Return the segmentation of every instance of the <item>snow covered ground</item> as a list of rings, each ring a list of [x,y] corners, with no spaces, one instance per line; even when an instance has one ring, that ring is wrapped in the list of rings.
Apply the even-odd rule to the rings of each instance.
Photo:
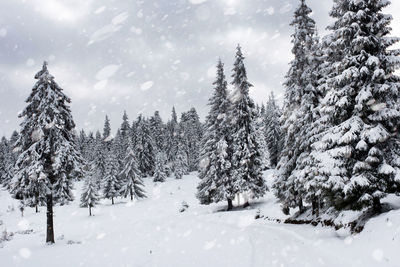
[[[173,267],[206,266],[232,267],[247,266],[261,267],[272,266],[400,266],[400,210],[392,211],[370,220],[361,234],[352,236],[343,231],[335,231],[331,228],[315,227],[307,225],[287,225],[260,219],[254,220],[257,209],[261,209],[261,214],[276,218],[284,218],[271,192],[247,210],[238,209],[230,212],[221,211],[225,208],[225,203],[207,206],[200,206],[194,195],[198,181],[194,173],[179,180],[169,178],[165,183],[155,184],[148,179],[145,182],[148,198],[137,202],[119,199],[113,207],[110,201],[105,200],[93,211],[95,216],[89,217],[87,208],[79,208],[80,182],[76,186],[76,200],[69,205],[55,208],[55,226],[56,244],[49,246],[44,244],[46,219],[45,208],[41,208],[40,213],[35,214],[33,209],[27,209],[22,219],[18,207],[18,202],[12,199],[6,191],[0,191],[0,230],[14,233],[12,240],[0,243],[0,267],[16,266],[54,266],[61,267],[94,266],[99,267],[108,266],[119,267],[130,266],[134,267],[157,266]],[[183,200],[190,206],[185,212],[180,212]],[[272,172],[266,172],[265,176],[270,182]],[[22,234],[31,228],[34,232]]]

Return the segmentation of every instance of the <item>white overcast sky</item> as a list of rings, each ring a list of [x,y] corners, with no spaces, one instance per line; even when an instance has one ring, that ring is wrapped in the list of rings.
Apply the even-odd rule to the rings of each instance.
[[[72,110],[78,128],[89,130],[102,129],[105,113],[110,116],[114,132],[120,123],[123,111],[127,111],[131,121],[139,112],[149,115],[159,109],[164,120],[168,120],[173,104],[179,114],[194,105],[203,119],[207,111],[207,101],[211,93],[216,61],[220,57],[225,63],[227,77],[230,77],[236,44],[240,43],[245,54],[249,81],[254,84],[251,94],[258,103],[265,102],[271,90],[281,99],[283,92],[282,83],[291,58],[290,23],[294,9],[299,4],[297,0],[85,0],[0,0],[0,135],[10,135],[13,129],[19,129],[18,112],[23,109],[25,100],[35,82],[33,76],[41,67],[43,60],[49,61],[49,70],[72,99]],[[309,0],[320,34],[326,33],[325,28],[331,21],[328,14],[332,4],[332,0]],[[393,4],[385,11],[393,15],[393,35],[400,36],[400,1],[393,0]]]

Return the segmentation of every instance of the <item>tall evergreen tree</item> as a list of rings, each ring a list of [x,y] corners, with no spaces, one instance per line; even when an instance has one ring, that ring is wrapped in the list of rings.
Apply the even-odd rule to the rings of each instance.
[[[382,13],[383,8],[389,6],[390,2],[381,0],[371,1],[362,0],[356,1],[335,0],[331,15],[336,21],[328,28],[333,32],[329,37],[329,49],[335,57],[331,59],[333,66],[327,82],[327,87],[331,88],[321,104],[322,121],[330,126],[324,133],[320,141],[315,144],[314,158],[318,163],[318,172],[315,178],[318,182],[325,202],[329,206],[334,206],[338,209],[350,208],[355,209],[372,206],[376,212],[381,210],[381,200],[388,192],[399,191],[399,137],[398,128],[400,115],[399,98],[399,77],[394,73],[400,64],[399,56],[400,50],[388,50],[392,45],[399,41],[399,38],[389,37],[391,29],[390,25],[392,17]]]
[[[154,141],[155,149],[158,151],[165,151],[165,143],[166,139],[165,132],[165,127],[163,122],[159,113],[159,111],[155,111],[154,115],[150,118],[149,123],[150,130]]]
[[[71,101],[62,91],[55,81],[53,76],[49,74],[47,67],[47,62],[44,62],[42,70],[37,73],[34,77],[38,80],[33,88],[32,92],[26,101],[28,105],[19,116],[24,119],[21,125],[20,137],[16,146],[20,148],[21,152],[16,164],[16,171],[13,183],[12,191],[15,197],[21,197],[24,201],[31,199],[34,194],[33,188],[38,184],[40,189],[39,194],[46,197],[47,215],[47,226],[46,243],[54,243],[53,209],[53,205],[59,202],[63,203],[72,200],[72,186],[71,179],[82,175],[82,159],[76,147],[74,132],[75,125],[70,111],[69,104]]]
[[[233,79],[232,84],[234,87],[231,97],[232,104],[229,116],[231,120],[232,150],[232,170],[231,174],[235,180],[236,193],[249,194],[256,198],[264,195],[267,189],[267,187],[261,173],[261,157],[255,133],[254,124],[256,118],[255,105],[249,95],[249,89],[252,85],[248,82],[246,70],[243,62],[244,58],[240,46],[238,46],[232,76]],[[248,201],[246,201],[244,206],[248,206]],[[229,196],[233,200],[234,195]]]
[[[126,152],[126,156],[123,164],[123,168],[120,174],[122,184],[121,191],[122,195],[126,198],[129,194],[132,201],[134,197],[137,199],[146,197],[145,192],[143,188],[144,187],[141,174],[135,157],[133,149],[129,146]]]
[[[302,170],[297,164],[300,156],[309,146],[309,141],[306,135],[313,120],[313,108],[318,104],[317,93],[315,88],[308,75],[312,67],[309,57],[312,55],[312,51],[314,47],[316,30],[315,26],[315,22],[310,16],[312,10],[306,5],[305,0],[300,0],[300,6],[295,10],[294,19],[290,25],[294,27],[294,33],[292,36],[293,49],[292,50],[294,57],[287,75],[285,84],[286,90],[283,114],[283,132],[284,138],[283,148],[280,160],[277,166],[278,173],[278,177],[274,185],[276,195],[282,203],[285,211],[289,208],[298,206],[301,212],[304,210],[303,205],[303,197],[305,193],[303,188],[304,180],[299,177],[298,172]]]
[[[144,117],[141,114],[138,118],[136,126],[136,136],[135,149],[135,153],[137,157],[139,168],[143,176],[152,176],[154,172],[154,165],[155,159],[154,152],[154,143],[150,131],[148,123]]]
[[[92,153],[93,153],[91,157],[92,158],[92,162],[91,163],[93,167],[95,183],[97,184],[97,189],[100,190],[103,184],[104,179],[106,175],[107,161],[107,157],[108,153],[105,144],[102,140],[101,132],[97,131],[96,134],[94,149]]]
[[[110,139],[111,137],[111,130],[110,121],[107,115],[106,114],[105,121],[103,131],[103,140],[107,140],[106,141]]]
[[[180,130],[181,136],[186,147],[186,151],[188,160],[188,171],[198,171],[198,164],[199,154],[203,132],[202,124],[200,122],[199,117],[195,108],[191,108],[188,112],[184,112],[181,117],[180,124]]]
[[[169,120],[167,124],[166,145],[166,151],[168,163],[169,161],[172,166],[171,165],[173,171],[174,169],[174,164],[176,157],[177,153],[178,141],[179,130],[179,126],[175,109],[175,107],[173,107],[170,122]]]
[[[124,139],[128,138],[130,134],[131,130],[130,124],[129,123],[129,119],[127,114],[125,110],[122,118],[123,120],[123,121],[120,128],[121,134],[123,138]]]
[[[280,155],[282,147],[282,138],[283,140],[280,122],[281,115],[281,111],[279,107],[276,102],[273,92],[271,92],[266,107],[264,118],[265,131],[264,133],[269,155],[270,167],[275,168],[278,162]]]
[[[183,142],[183,138],[178,138],[178,143],[177,152],[174,164],[175,169],[174,172],[176,179],[182,179],[183,175],[187,174],[188,168],[188,163],[186,150]]]
[[[197,196],[201,204],[209,204],[227,200],[229,209],[232,209],[232,198],[230,198],[235,191],[232,176],[230,176],[230,169],[231,165],[228,150],[228,143],[230,139],[229,123],[228,118],[228,112],[230,103],[228,99],[227,84],[224,72],[224,66],[220,59],[217,65],[217,77],[214,83],[214,89],[212,97],[209,100],[210,111],[206,119],[205,133],[203,139],[203,148],[200,157],[200,171],[199,176],[201,180],[197,188]]]
[[[113,206],[114,204],[114,198],[120,196],[120,191],[122,187],[121,179],[119,175],[119,165],[117,157],[111,150],[107,155],[107,161],[106,170],[103,187],[103,197],[109,199],[111,199],[112,203]]]

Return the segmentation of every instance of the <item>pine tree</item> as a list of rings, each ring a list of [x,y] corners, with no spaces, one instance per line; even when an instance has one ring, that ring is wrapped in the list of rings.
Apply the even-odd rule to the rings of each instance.
[[[275,168],[278,162],[280,155],[282,147],[282,138],[283,140],[282,134],[281,127],[280,123],[281,111],[279,107],[276,102],[273,92],[271,92],[266,107],[264,118],[265,132],[264,131],[269,157],[270,163],[270,167]]]
[[[107,141],[108,140],[111,138],[111,130],[110,121],[107,115],[106,114],[105,120],[103,132],[103,140]]]
[[[154,172],[154,144],[149,128],[148,123],[141,114],[138,118],[136,126],[136,133],[135,152],[138,161],[139,169],[144,177],[147,176],[152,176]]]
[[[154,140],[155,149],[158,151],[164,151],[165,149],[165,138],[166,140],[165,133],[165,127],[163,122],[159,114],[159,111],[155,111],[154,115],[150,118],[149,125],[153,140]]]
[[[83,189],[81,196],[81,200],[80,205],[82,207],[88,207],[89,211],[89,216],[92,216],[92,212],[91,209],[95,207],[98,203],[99,199],[98,188],[96,182],[95,176],[93,175],[94,171],[90,168],[87,174],[86,173],[87,177],[86,176],[85,181]]]
[[[178,141],[179,130],[179,126],[175,109],[175,107],[173,107],[171,117],[171,119],[167,124],[166,145],[166,150],[167,158],[168,162],[170,162],[172,169],[173,171],[174,169],[173,163],[175,162],[175,161],[177,153]]]
[[[242,54],[240,46],[238,46],[232,76],[233,79],[232,84],[234,87],[231,97],[232,104],[229,116],[231,120],[232,150],[232,171],[231,175],[235,178],[236,193],[247,194],[251,193],[256,198],[263,196],[267,189],[267,187],[261,173],[261,157],[255,133],[254,124],[256,118],[255,105],[249,95],[249,89],[252,85],[248,81],[245,67],[243,62],[244,58]],[[228,198],[233,199],[235,195],[231,194]],[[248,206],[248,201],[246,201],[244,206]]]
[[[124,197],[130,195],[131,201],[134,198],[138,199],[146,197],[145,192],[143,188],[144,187],[141,174],[133,150],[130,145],[127,150],[125,160],[124,158],[123,168],[120,174],[122,185],[121,192]]]
[[[165,169],[166,159],[165,154],[162,152],[158,152],[156,156],[155,163],[154,182],[164,182],[166,178],[166,173]]]
[[[75,141],[74,130],[75,126],[69,106],[70,100],[62,91],[55,81],[53,76],[48,73],[46,61],[44,62],[42,70],[38,72],[35,76],[38,81],[33,88],[31,95],[26,99],[27,106],[19,116],[24,119],[21,125],[20,137],[17,142],[17,146],[21,151],[16,164],[16,171],[13,183],[12,193],[16,197],[21,197],[23,201],[30,200],[35,193],[34,188],[40,188],[39,195],[45,197],[47,209],[47,228],[46,243],[54,243],[53,210],[53,205],[59,202],[63,203],[72,200],[72,184],[69,179],[82,176],[82,159],[77,150]]]
[[[123,120],[123,121],[120,128],[121,134],[123,138],[124,139],[128,138],[130,134],[131,130],[131,128],[129,122],[128,116],[125,110],[122,118]]]
[[[316,30],[314,21],[310,16],[312,10],[306,5],[305,0],[300,0],[300,4],[295,12],[293,21],[290,25],[294,27],[294,33],[292,36],[293,47],[292,52],[294,56],[291,66],[287,75],[285,84],[286,90],[283,115],[283,134],[284,138],[283,147],[280,160],[277,166],[278,173],[278,177],[274,185],[276,195],[282,203],[284,210],[288,210],[288,208],[298,206],[301,213],[304,209],[303,204],[303,199],[305,192],[303,185],[305,179],[297,173],[301,171],[301,166],[297,166],[298,160],[301,154],[309,148],[309,141],[306,135],[313,120],[312,116],[314,107],[318,104],[317,93],[315,88],[307,75],[312,67],[309,58],[314,47]]]
[[[6,156],[8,152],[8,140],[3,136],[0,142],[0,183],[3,187],[7,187],[8,186],[8,182],[6,180],[7,173],[7,169]]]
[[[265,108],[263,104],[261,107],[258,106],[256,114],[257,114],[256,121],[255,119],[254,126],[256,132],[257,144],[258,142],[261,157],[261,161],[262,169],[264,170],[270,167],[270,162],[268,146],[266,140],[265,131],[266,133],[265,114]]]
[[[182,135],[183,140],[186,147],[186,151],[188,159],[188,171],[198,171],[198,164],[199,154],[203,132],[202,124],[200,122],[199,117],[195,108],[192,108],[187,112],[182,113],[181,119],[179,124],[180,131]]]
[[[188,168],[188,163],[187,156],[184,145],[182,137],[180,138],[178,138],[178,143],[177,152],[174,164],[175,169],[174,172],[176,179],[182,179],[183,175],[187,174]]]
[[[93,152],[93,155],[90,157],[93,159],[91,163],[93,167],[94,175],[94,180],[97,186],[97,189],[100,190],[102,186],[103,182],[104,179],[106,175],[107,161],[107,157],[108,153],[105,144],[102,140],[102,137],[99,131],[96,132],[95,144]]]
[[[214,83],[214,91],[212,96],[209,100],[210,111],[206,119],[205,133],[202,141],[203,147],[200,157],[200,170],[199,177],[201,180],[197,188],[197,196],[201,204],[206,204],[215,203],[226,200],[230,209],[232,206],[231,192],[234,192],[233,180],[230,175],[230,160],[228,150],[228,141],[230,137],[228,113],[230,103],[228,99],[227,84],[225,77],[223,64],[220,59],[217,65],[217,77]]]
[[[113,152],[109,152],[107,155],[106,171],[104,180],[103,191],[103,196],[104,198],[111,199],[112,203],[113,206],[114,204],[114,198],[120,196],[120,191],[122,187],[121,180],[119,176],[119,166],[117,157]]]
[[[391,29],[390,25],[392,17],[382,13],[382,9],[390,5],[389,1],[343,1],[335,0],[331,15],[336,21],[328,28],[333,32],[329,37],[329,44],[328,48],[334,56],[331,60],[332,67],[327,80],[327,87],[332,88],[327,93],[321,105],[321,120],[330,126],[324,133],[319,142],[314,144],[313,158],[318,162],[318,172],[315,177],[322,192],[325,204],[329,207],[333,206],[338,209],[372,207],[378,212],[382,210],[380,201],[388,192],[399,191],[399,135],[397,130],[399,123],[399,77],[394,73],[400,63],[399,56],[400,50],[388,50],[392,45],[399,41],[399,38],[389,37]]]

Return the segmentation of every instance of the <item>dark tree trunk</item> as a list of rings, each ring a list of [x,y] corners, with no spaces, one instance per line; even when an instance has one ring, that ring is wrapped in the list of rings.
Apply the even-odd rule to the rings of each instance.
[[[114,205],[114,198],[112,196],[112,205]]]
[[[133,195],[132,186],[130,189],[130,193],[131,201],[133,201]]]
[[[46,243],[53,244],[51,243],[55,243],[54,238],[53,218],[53,199],[52,194],[46,196],[47,214],[47,228]]]
[[[301,213],[305,212],[304,211],[304,208],[302,198],[299,198],[298,205],[300,214]]]
[[[91,209],[91,205],[89,205],[89,216],[92,216]]]
[[[227,210],[229,211],[233,209],[232,199],[231,201],[231,199],[227,199],[228,203],[228,207]]]
[[[379,198],[374,198],[373,201],[373,210],[377,213],[381,213],[382,211],[382,206]]]
[[[290,208],[286,205],[285,204],[282,208],[282,211],[285,215],[289,215],[290,213]]]
[[[38,209],[38,204],[36,204],[35,207],[35,212],[38,213],[39,212]]]

